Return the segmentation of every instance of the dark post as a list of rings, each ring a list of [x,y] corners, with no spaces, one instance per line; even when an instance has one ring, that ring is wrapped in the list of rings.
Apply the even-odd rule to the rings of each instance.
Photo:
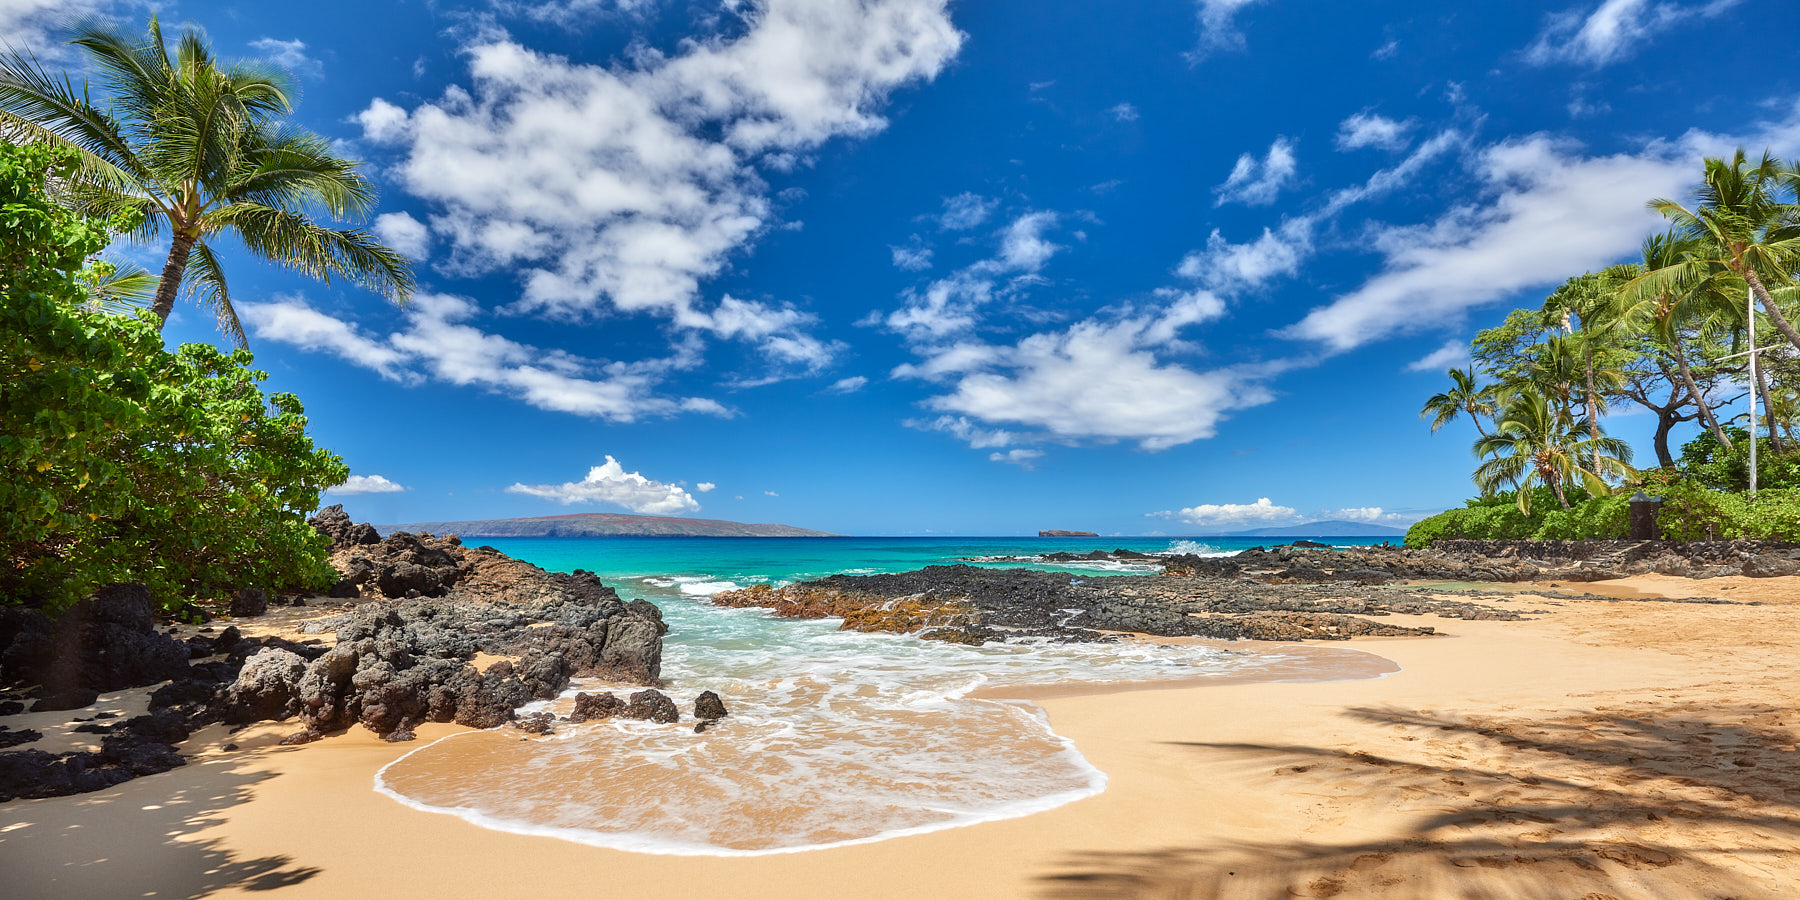
[[[1649,496],[1639,489],[1629,500],[1629,537],[1633,540],[1657,540],[1661,539],[1658,516],[1662,502],[1660,498]]]

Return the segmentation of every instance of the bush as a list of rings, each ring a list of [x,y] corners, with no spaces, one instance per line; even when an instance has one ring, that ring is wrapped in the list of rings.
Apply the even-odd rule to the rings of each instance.
[[[1578,540],[1623,539],[1629,534],[1629,494],[1622,491],[1610,496],[1591,498],[1575,505],[1569,510],[1555,509],[1546,513],[1541,524],[1530,537],[1534,540]]]
[[[1710,489],[1732,492],[1747,491],[1749,486],[1749,433],[1743,428],[1728,426],[1724,429],[1733,442],[1731,450],[1725,450],[1707,429],[1681,447],[1680,466],[1685,473]],[[1759,493],[1762,488],[1800,488],[1800,453],[1776,453],[1766,435],[1757,440]]]
[[[86,310],[83,278],[88,259],[130,222],[85,220],[45,199],[46,174],[71,175],[72,152],[0,144],[0,546],[8,562],[0,572],[0,598],[55,607],[78,599],[99,584],[125,580],[145,582],[166,605],[222,595],[238,587],[323,589],[333,577],[325,561],[329,542],[303,522],[322,490],[342,482],[349,474],[339,458],[312,445],[299,399],[287,394],[263,395],[249,352],[223,353],[208,344],[187,344],[170,354],[146,312],[134,319]]]

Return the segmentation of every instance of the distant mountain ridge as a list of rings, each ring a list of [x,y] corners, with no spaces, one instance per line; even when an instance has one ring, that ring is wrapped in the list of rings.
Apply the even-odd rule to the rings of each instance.
[[[398,531],[453,534],[463,537],[588,537],[638,536],[745,537],[810,537],[837,536],[832,533],[778,524],[748,524],[723,520],[602,513],[581,513],[553,516],[481,520],[425,522],[380,526],[383,535]]]
[[[1338,536],[1351,537],[1374,536],[1404,536],[1406,530],[1389,526],[1342,520],[1324,520],[1289,526],[1272,526],[1253,529],[1214,532],[1205,536]]]

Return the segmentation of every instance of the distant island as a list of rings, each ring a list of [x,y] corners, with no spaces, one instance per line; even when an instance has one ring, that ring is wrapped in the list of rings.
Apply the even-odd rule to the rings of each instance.
[[[1395,536],[1404,536],[1405,530],[1389,526],[1341,520],[1324,520],[1289,526],[1274,526],[1225,532],[1213,532],[1206,536]]]
[[[453,534],[463,537],[587,537],[639,536],[746,537],[813,537],[836,536],[832,533],[777,524],[748,524],[722,520],[602,513],[581,513],[568,515],[464,521],[425,522],[383,526],[379,529],[385,534],[399,531]]]
[[[1037,533],[1039,537],[1098,537],[1098,533],[1087,531],[1065,530],[1041,530]]]

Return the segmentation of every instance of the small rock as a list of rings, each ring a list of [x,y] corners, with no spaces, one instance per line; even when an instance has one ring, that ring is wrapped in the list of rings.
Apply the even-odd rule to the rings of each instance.
[[[554,734],[552,724],[556,717],[550,712],[538,712],[521,716],[512,723],[520,730],[530,734],[543,735]]]
[[[583,692],[576,695],[574,708],[569,716],[569,722],[574,723],[609,719],[620,714],[626,705],[615,696],[609,693],[591,694]]]
[[[694,707],[694,714],[697,719],[706,720],[714,720],[722,718],[728,715],[728,711],[718,694],[710,690],[702,692],[697,698]]]
[[[264,590],[257,588],[245,588],[234,593],[230,601],[229,614],[235,618],[260,616],[266,613],[269,605],[268,595]]]
[[[619,713],[620,717],[643,720],[647,720],[662,724],[672,724],[679,721],[678,709],[672,700],[660,692],[653,689],[647,689],[630,695],[627,706]]]
[[[323,734],[316,730],[310,729],[294,733],[280,740],[280,745],[300,745],[322,740]]]

